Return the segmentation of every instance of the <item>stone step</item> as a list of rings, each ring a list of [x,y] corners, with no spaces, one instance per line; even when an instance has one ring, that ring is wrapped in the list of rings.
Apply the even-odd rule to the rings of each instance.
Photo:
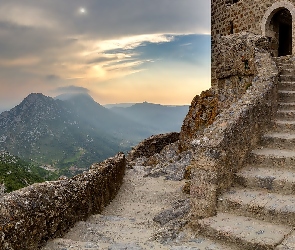
[[[282,81],[295,81],[295,75],[289,74],[281,74],[279,80]]]
[[[291,150],[284,149],[262,148],[254,150],[250,153],[249,160],[249,164],[252,165],[256,165],[262,167],[284,168],[287,169],[295,169],[295,151]]]
[[[277,131],[283,132],[284,131],[295,131],[295,121],[281,120],[275,120],[274,123],[274,130]]]
[[[248,217],[235,215],[226,213],[218,213],[216,216],[199,220],[199,230],[204,234],[209,237],[216,238],[229,242],[233,242],[238,245],[240,249],[247,250],[266,250],[273,249],[282,242],[287,235],[291,232],[292,228],[289,226],[279,225],[266,222]]]
[[[279,90],[278,93],[278,102],[295,102],[295,91]]]
[[[261,141],[261,146],[266,147],[276,148],[283,149],[288,149],[292,150],[295,149],[295,132],[290,132],[292,131],[288,132],[270,132],[262,136]]]
[[[234,188],[229,191],[225,193],[219,198],[218,205],[218,210],[222,212],[231,213],[242,216],[246,216],[254,218],[273,223],[294,226],[295,224],[295,195],[286,195],[275,193],[270,193],[264,189],[259,190]]]
[[[283,120],[291,121],[295,121],[295,110],[278,110],[276,115],[276,119]]]
[[[253,166],[248,166],[236,173],[236,183],[244,187],[255,189],[259,188],[260,189],[265,189],[271,192],[279,193],[288,195],[295,194],[295,171],[289,169],[269,168]]]
[[[285,110],[295,110],[295,102],[289,102],[285,103],[283,102],[279,102],[278,105],[278,110],[282,111]]]
[[[281,75],[295,75],[295,69],[292,67],[282,67],[281,71]]]
[[[289,91],[295,90],[295,81],[281,81],[280,83],[279,81],[278,88],[280,90],[291,90]]]
[[[283,62],[279,62],[277,63],[279,68],[282,69],[294,68],[294,65],[290,63]]]
[[[278,250],[291,250],[295,249],[295,233],[294,231],[291,235],[287,236],[281,244],[274,249]]]

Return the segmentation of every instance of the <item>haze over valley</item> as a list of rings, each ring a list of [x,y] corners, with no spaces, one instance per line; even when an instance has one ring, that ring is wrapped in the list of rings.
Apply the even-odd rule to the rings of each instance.
[[[87,169],[92,163],[101,161],[113,155],[119,151],[128,151],[142,140],[154,134],[179,131],[183,120],[188,110],[188,106],[177,106],[173,107],[148,103],[139,103],[126,108],[122,107],[114,107],[109,110],[93,100],[91,96],[86,94],[63,95],[53,98],[40,94],[33,93],[26,97],[21,103],[11,110],[0,114],[0,150],[5,150],[37,166],[48,165],[58,170],[60,174],[70,176]]]

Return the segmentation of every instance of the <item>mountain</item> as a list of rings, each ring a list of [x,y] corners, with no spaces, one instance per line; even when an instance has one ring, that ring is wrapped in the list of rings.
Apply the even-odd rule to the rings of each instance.
[[[69,167],[75,168],[76,165],[81,170],[86,169],[93,162],[100,161],[114,154],[123,148],[119,146],[120,142],[119,140],[92,126],[79,117],[72,108],[63,101],[54,99],[40,94],[30,94],[17,106],[9,111],[3,112],[0,116],[0,149],[8,151],[27,160],[31,160],[33,163],[41,165],[46,164],[53,165],[65,170],[65,174],[69,174],[67,171]]]
[[[3,192],[3,186],[6,192],[10,192],[19,189],[37,182],[42,182],[46,180],[51,180],[56,177],[54,174],[47,171],[41,168],[33,166],[17,157],[9,153],[4,151],[0,151],[0,180],[1,192]]]
[[[142,140],[154,134],[180,130],[181,124],[184,117],[187,112],[187,107],[169,107],[147,103],[137,104],[127,108],[118,108],[108,109],[93,100],[91,96],[87,94],[64,95],[53,98],[34,93],[28,96],[18,105],[9,111],[6,111],[0,114],[0,150],[5,150],[38,166],[43,165],[52,166],[59,169],[59,173],[69,176],[85,170],[94,162],[99,162],[115,154],[119,151],[129,151],[131,147],[135,145]]]
[[[157,133],[157,130],[152,129],[148,126],[144,124],[139,123],[129,119],[123,115],[118,112],[114,113],[109,110],[93,100],[91,96],[87,94],[75,94],[73,95],[67,95],[66,100],[64,94],[62,97],[66,105],[70,109],[81,119],[97,129],[101,130],[117,139],[121,140],[121,145],[125,145],[126,147],[130,147],[154,133]],[[58,99],[61,97],[55,97]]]
[[[130,120],[135,121],[133,122],[144,124],[153,130],[157,130],[158,133],[165,133],[169,132],[180,131],[183,121],[185,117],[188,112],[189,107],[188,105],[178,106],[168,106],[144,102],[142,103],[138,103],[133,105],[129,107],[112,107],[110,110],[123,116]]]
[[[131,106],[137,103],[118,103],[116,104],[108,104],[104,105],[104,107],[110,109],[110,108],[119,107],[126,108]]]

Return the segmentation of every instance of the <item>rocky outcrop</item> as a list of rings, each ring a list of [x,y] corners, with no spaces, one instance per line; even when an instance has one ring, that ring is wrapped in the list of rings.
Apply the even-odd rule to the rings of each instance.
[[[179,140],[179,133],[175,132],[171,132],[173,133],[154,135],[144,140],[132,149],[129,153],[127,157],[128,161],[132,161],[139,157],[149,157],[157,153],[160,153],[162,149],[166,146]]]
[[[218,107],[218,96],[214,93],[213,88],[209,90],[204,91],[199,95],[195,96],[192,102],[187,115],[184,120],[181,130],[180,135],[180,141],[179,148],[181,151],[189,149],[190,141],[197,137],[198,132],[212,124],[219,112]]]
[[[69,179],[65,179],[57,181],[36,184],[8,194],[0,199],[0,249],[5,250],[17,249],[28,250],[34,250],[47,240],[61,235],[69,229],[76,222],[80,220],[84,220],[91,214],[100,212],[116,195],[122,183],[126,164],[124,153],[119,153],[115,157],[110,158],[99,164],[92,165],[89,171]]]

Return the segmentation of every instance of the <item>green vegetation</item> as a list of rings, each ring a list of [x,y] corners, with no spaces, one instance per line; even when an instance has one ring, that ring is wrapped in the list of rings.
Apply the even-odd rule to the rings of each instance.
[[[48,171],[39,167],[33,166],[15,156],[14,156],[7,152],[1,151],[0,154],[0,184],[4,184],[6,192],[10,192],[24,187],[30,185],[34,183],[43,182],[47,180],[52,180],[57,178],[56,174]]]

